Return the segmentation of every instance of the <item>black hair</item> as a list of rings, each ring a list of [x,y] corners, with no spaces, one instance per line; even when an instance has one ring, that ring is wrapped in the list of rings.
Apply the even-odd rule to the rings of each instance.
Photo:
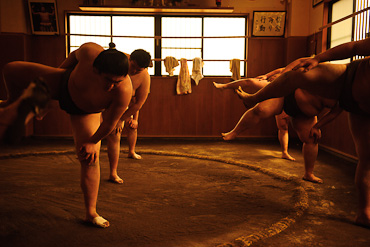
[[[110,48],[101,52],[96,58],[94,61],[93,66],[98,69],[99,73],[105,73],[120,76],[125,76],[128,74],[129,64],[127,56],[122,52],[119,51],[115,49],[115,44],[110,42],[109,46]]]
[[[151,63],[151,55],[146,51],[142,49],[137,49],[131,53],[130,58],[131,60],[136,61],[137,65],[141,68],[148,68]]]

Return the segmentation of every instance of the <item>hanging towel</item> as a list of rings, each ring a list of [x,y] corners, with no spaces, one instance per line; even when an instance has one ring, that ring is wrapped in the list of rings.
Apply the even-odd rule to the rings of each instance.
[[[180,64],[179,63],[177,59],[171,56],[167,56],[164,60],[164,65],[166,69],[166,72],[168,72],[170,76],[173,76],[173,71],[174,73],[175,67],[176,67]]]
[[[230,70],[232,73],[232,79],[235,80],[239,80],[241,78],[240,75],[240,59],[232,59],[230,62]]]
[[[191,89],[191,80],[188,67],[187,61],[185,58],[181,58],[180,61],[180,72],[179,74],[176,88],[177,94],[187,94],[192,92]]]
[[[202,72],[202,68],[204,64],[204,63],[201,58],[197,57],[192,60],[193,61],[192,76],[191,76],[194,81],[195,81],[196,85],[198,85],[200,80],[203,78]]]

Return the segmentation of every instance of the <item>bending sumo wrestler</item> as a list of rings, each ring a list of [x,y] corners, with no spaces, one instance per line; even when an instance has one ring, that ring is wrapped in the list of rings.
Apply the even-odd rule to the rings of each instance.
[[[318,95],[325,98],[338,100],[340,107],[348,112],[351,133],[355,144],[358,160],[358,164],[356,169],[355,182],[358,192],[359,199],[357,216],[355,220],[356,224],[370,228],[370,155],[369,151],[370,145],[370,58],[370,37],[362,40],[345,43],[330,49],[312,58],[308,58],[296,66],[293,71],[288,72],[278,78],[254,94],[243,94],[243,102],[250,107],[258,103],[271,98],[277,98],[286,96],[293,92],[298,88],[306,90],[310,93]],[[347,58],[351,58],[356,55],[368,57],[354,61],[348,64],[333,64],[324,62],[335,60],[339,60]]]
[[[99,159],[101,140],[112,132],[120,118],[128,107],[132,96],[132,84],[128,74],[129,64],[127,56],[123,53],[115,49],[105,49],[99,45],[94,43],[85,43],[69,55],[59,68],[52,67],[41,64],[19,61],[9,63],[4,66],[3,73],[7,88],[8,96],[7,100],[1,103],[0,115],[13,109],[14,116],[3,125],[7,127],[6,133],[18,122],[23,124],[41,111],[32,110],[44,106],[48,97],[59,101],[60,107],[70,115],[76,151],[81,167],[81,186],[84,198],[86,213],[86,221],[101,227],[109,227],[109,222],[98,214],[96,209],[100,178],[100,170]],[[37,107],[31,107],[22,116],[22,106],[26,100],[34,102],[35,95],[42,93],[42,104],[36,102]],[[43,83],[31,82],[42,76]],[[101,114],[104,110],[105,116],[101,122]]]

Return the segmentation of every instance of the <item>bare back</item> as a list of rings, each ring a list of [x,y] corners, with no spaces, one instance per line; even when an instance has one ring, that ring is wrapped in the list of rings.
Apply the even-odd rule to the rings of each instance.
[[[71,74],[68,85],[69,92],[74,103],[81,109],[87,112],[93,112],[102,111],[110,106],[113,101],[121,101],[120,97],[128,97],[124,95],[127,90],[131,91],[131,83],[130,78],[126,76],[119,86],[118,86],[112,90],[108,90],[105,86],[100,75],[93,67],[93,63],[95,59],[104,49],[99,45],[92,43],[88,43],[81,46],[76,55],[78,62]]]
[[[133,75],[130,75],[131,80],[133,89],[132,94],[132,100],[131,104],[136,103],[140,104],[140,108],[145,102],[148,96],[150,89],[150,76],[147,69],[143,69],[142,71],[137,74]]]
[[[321,97],[322,96],[313,95],[302,89],[297,89],[295,92],[295,98],[298,106],[301,110],[304,115],[308,117],[313,117],[318,115],[326,108],[332,108],[336,106],[337,102],[337,100],[333,99],[329,99]]]

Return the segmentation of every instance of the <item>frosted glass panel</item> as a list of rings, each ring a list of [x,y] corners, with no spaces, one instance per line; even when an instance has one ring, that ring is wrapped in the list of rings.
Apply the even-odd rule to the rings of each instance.
[[[204,18],[204,36],[206,37],[229,36],[245,36],[245,18],[219,18],[221,17],[215,18],[208,17]]]
[[[243,39],[218,39],[214,38],[212,39],[205,39],[204,42],[204,59],[234,59],[232,58],[244,59],[245,51],[245,40]]]
[[[113,42],[116,44],[116,48],[121,51],[128,54],[131,54],[134,50],[139,49],[143,49],[150,53],[150,54],[153,60],[154,56],[154,49],[155,51],[154,42],[154,38],[125,38],[113,37]],[[154,67],[150,68],[148,68],[148,70],[150,74],[154,74]]]
[[[105,37],[87,36],[75,36],[71,35],[70,37],[70,41],[71,47],[77,47],[77,48],[83,44],[88,42],[92,42],[96,43],[100,45],[106,49],[109,48],[110,38],[111,37]]]
[[[154,35],[154,30],[155,26],[154,21],[154,17],[141,17],[119,16],[114,16],[112,17],[113,25],[113,35],[116,36],[149,36],[153,37]]]
[[[204,38],[203,58],[206,59],[215,60],[220,59],[224,60],[239,59],[244,60],[246,52],[245,51],[245,38]],[[246,36],[245,18],[215,18],[204,18],[204,37],[237,36]],[[204,66],[204,74],[211,75],[232,75],[228,66],[229,62],[207,62],[207,66]],[[244,62],[241,62],[241,76],[244,76]]]
[[[82,34],[103,35],[110,35],[110,17],[108,16],[70,16],[70,33],[73,34]]]
[[[347,42],[350,42],[352,37],[352,18],[350,18],[332,26],[331,31],[331,48]],[[332,22],[333,22],[353,13],[353,0],[342,0],[333,4],[332,9]],[[332,63],[346,63],[350,62],[350,59],[346,59],[344,60],[332,61]]]
[[[69,15],[70,37],[70,50],[71,52],[75,50],[84,43],[89,42],[94,42],[107,49],[110,42],[112,41],[116,44],[116,48],[119,50],[129,54],[136,49],[143,49],[149,52],[154,59],[155,42],[154,39],[154,17],[122,16],[105,16],[73,15]],[[112,36],[139,36],[134,38],[114,37]],[[149,68],[148,70],[150,74],[154,74],[154,68]],[[102,37],[98,35],[107,35]]]
[[[168,56],[172,56],[179,60],[182,58],[187,58],[185,59],[191,60],[196,57],[201,57],[202,38],[164,38],[167,37],[202,37],[202,18],[184,17],[163,17],[162,20],[162,39],[162,59]],[[163,61],[161,71],[162,75],[168,75],[165,68]],[[180,66],[175,68],[174,75],[179,75]],[[192,62],[188,60],[188,65],[190,73],[192,69]]]
[[[202,18],[182,17],[163,17],[162,20],[162,36],[165,37],[198,37],[202,36]]]
[[[193,58],[199,57],[204,60],[204,66],[203,73],[205,76],[210,75],[231,76],[229,65],[230,60],[236,58],[241,60],[241,76],[244,76],[245,59],[246,53],[245,49],[246,43],[246,17],[205,17],[201,16],[177,17],[131,16],[118,15],[68,14],[69,20],[69,50],[73,51],[86,42],[94,42],[107,49],[110,42],[114,42],[117,49],[129,54],[136,49],[143,49],[149,52],[154,60],[155,57],[163,59],[168,56],[172,56],[179,60],[182,58],[188,59],[188,66],[191,74]],[[163,61],[161,64],[161,74],[165,75],[169,74],[165,70]],[[161,51],[161,55],[155,54],[156,48],[156,44]],[[158,24],[161,24],[161,28],[160,33],[155,29]],[[154,68],[149,68],[149,74],[154,75]],[[178,74],[180,67],[177,67],[174,74]],[[155,38],[156,35],[161,36],[160,40]],[[234,36],[241,36],[239,39]],[[233,36],[228,39],[227,36]]]

